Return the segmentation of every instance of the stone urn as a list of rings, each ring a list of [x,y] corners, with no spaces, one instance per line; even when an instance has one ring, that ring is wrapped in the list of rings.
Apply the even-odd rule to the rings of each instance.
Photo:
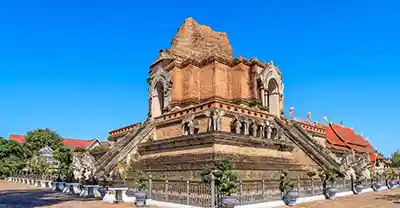
[[[147,195],[145,191],[141,190],[141,191],[134,192],[133,195],[136,199],[135,205],[140,206],[144,206],[145,204],[146,199],[146,195]]]
[[[353,189],[354,194],[357,194],[358,195],[359,193],[360,195],[363,189],[363,185],[361,184],[356,184]]]
[[[223,196],[221,200],[223,205],[225,206],[223,207],[232,208],[235,206],[236,202],[236,197],[234,196]]]
[[[394,188],[398,187],[398,182],[395,180],[393,181],[392,182]]]
[[[379,191],[383,186],[383,185],[379,183],[376,183],[372,184],[372,189],[375,191]]]
[[[284,203],[289,206],[295,206],[296,204],[297,199],[299,195],[298,191],[293,189],[292,190],[288,190],[284,196],[283,199]]]
[[[104,197],[106,193],[107,189],[106,187],[101,187],[99,188],[98,189],[99,194],[100,192],[101,198],[105,198]]]
[[[326,188],[324,194],[325,198],[331,200],[335,199],[336,197],[337,189],[333,187],[328,187],[330,188]]]
[[[390,189],[394,188],[394,183],[392,181],[388,181],[387,183],[387,187]]]

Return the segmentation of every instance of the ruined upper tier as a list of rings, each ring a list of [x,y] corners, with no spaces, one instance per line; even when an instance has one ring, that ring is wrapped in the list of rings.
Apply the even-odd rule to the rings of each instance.
[[[155,62],[156,63],[161,60],[170,58],[183,60],[184,59],[192,59],[200,62],[212,56],[217,56],[229,60],[233,60],[233,55],[232,48],[226,33],[221,32],[217,32],[213,30],[208,26],[198,24],[193,18],[189,17],[190,18],[185,19],[184,24],[182,24],[171,43],[171,47],[165,51],[162,52]]]

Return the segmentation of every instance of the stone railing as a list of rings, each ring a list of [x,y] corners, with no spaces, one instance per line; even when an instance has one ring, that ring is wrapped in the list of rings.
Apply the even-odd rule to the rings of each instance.
[[[302,128],[306,131],[314,135],[319,136],[325,138],[326,138],[326,131],[325,129],[321,127],[316,125],[316,124],[306,122],[297,120],[294,120],[293,123],[296,123]]]
[[[60,192],[71,195],[79,197],[95,199],[101,199],[105,202],[114,204],[120,202],[133,203],[136,199],[131,195],[127,195],[128,187],[120,187],[122,188],[114,187],[109,187],[97,185],[86,185],[79,183],[66,182],[62,181],[42,180],[30,178],[20,177],[9,177],[8,181],[12,182],[21,183],[38,187],[45,189],[50,189],[56,192]]]
[[[190,114],[203,114],[204,110],[216,108],[224,111],[230,114],[239,114],[243,116],[247,116],[251,117],[255,119],[263,119],[272,118],[273,116],[267,112],[259,109],[241,105],[237,105],[219,98],[214,98],[192,106],[177,109],[166,113],[157,118],[161,126],[164,122],[172,122],[176,121],[181,120],[185,117]]]
[[[140,123],[136,123],[134,124],[120,128],[109,132],[109,139],[114,137],[118,137],[119,136],[127,133],[133,129],[138,127],[142,124]]]
[[[121,148],[125,147],[130,141],[131,143],[131,139],[135,137],[136,135],[140,130],[139,126],[136,126],[136,128],[131,128],[129,132],[122,138],[119,140],[122,140],[122,142],[118,142],[116,147],[113,148],[108,150],[96,163],[96,167],[97,167],[96,171],[99,171],[117,155],[119,154]]]
[[[104,166],[104,169],[109,170],[113,169],[117,164],[119,159],[122,158],[126,157],[135,147],[137,147],[140,142],[150,133],[151,133],[155,126],[156,120],[154,120],[149,123],[143,126],[137,133],[126,145],[122,146],[122,150],[118,151],[118,153],[111,159],[109,163]]]
[[[322,150],[323,154],[325,154],[328,160],[333,163],[337,166],[339,167],[340,166],[340,162],[338,158],[327,148],[321,145],[319,142],[309,135],[308,134],[298,123],[294,122],[293,121],[293,125],[307,138],[307,141],[311,142],[311,144],[316,146],[318,149]]]
[[[296,125],[286,125],[281,121],[279,119],[275,119],[276,123],[282,128],[283,128],[285,133],[289,135],[290,138],[302,149],[315,161],[321,166],[329,169],[333,168],[339,171],[339,166],[336,162],[331,156],[326,154],[320,151],[322,150],[313,142],[317,142],[318,141],[313,141],[306,137],[311,137],[306,133],[305,133],[303,129],[300,128],[302,127],[297,128]]]

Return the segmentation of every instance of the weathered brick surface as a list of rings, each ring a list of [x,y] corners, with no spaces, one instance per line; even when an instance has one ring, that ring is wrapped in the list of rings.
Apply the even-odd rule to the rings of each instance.
[[[228,58],[233,58],[232,48],[226,33],[221,32],[217,32],[213,30],[208,26],[199,24],[192,18],[187,18],[181,26],[172,41],[169,51],[176,55],[187,58],[202,60],[207,58],[212,55],[217,54],[223,57]]]
[[[215,62],[200,68],[192,65],[181,68],[176,67],[171,70],[173,86],[172,87],[172,102],[178,102],[188,100],[203,100],[217,96],[228,100],[239,99],[243,99],[247,100],[256,98],[255,95],[254,90],[251,85],[251,67],[241,64],[231,67],[221,63]]]

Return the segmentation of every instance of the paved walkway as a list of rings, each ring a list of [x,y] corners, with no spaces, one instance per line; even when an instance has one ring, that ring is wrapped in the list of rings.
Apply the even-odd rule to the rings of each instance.
[[[306,203],[297,206],[295,207],[302,208],[400,208],[400,187],[392,190],[384,190],[377,192],[371,192],[360,195],[355,196],[355,195],[344,197],[337,198],[334,200],[327,200],[317,201]]]
[[[43,189],[29,185],[0,180],[0,208],[32,208],[36,207],[45,208],[45,207],[58,208],[125,208],[129,207],[130,208],[135,207],[131,204],[120,204],[116,205],[104,203],[100,200],[86,199],[80,198],[65,194]]]
[[[83,199],[60,193],[54,192],[50,190],[45,190],[29,185],[0,180],[0,208],[32,208],[36,207],[67,208],[119,208],[135,207],[131,204],[123,204],[113,205],[104,203],[99,200]],[[357,196],[340,197],[332,201],[326,200],[307,203],[295,206],[299,208],[400,208],[400,188],[390,190],[385,190],[378,192],[372,192]]]

